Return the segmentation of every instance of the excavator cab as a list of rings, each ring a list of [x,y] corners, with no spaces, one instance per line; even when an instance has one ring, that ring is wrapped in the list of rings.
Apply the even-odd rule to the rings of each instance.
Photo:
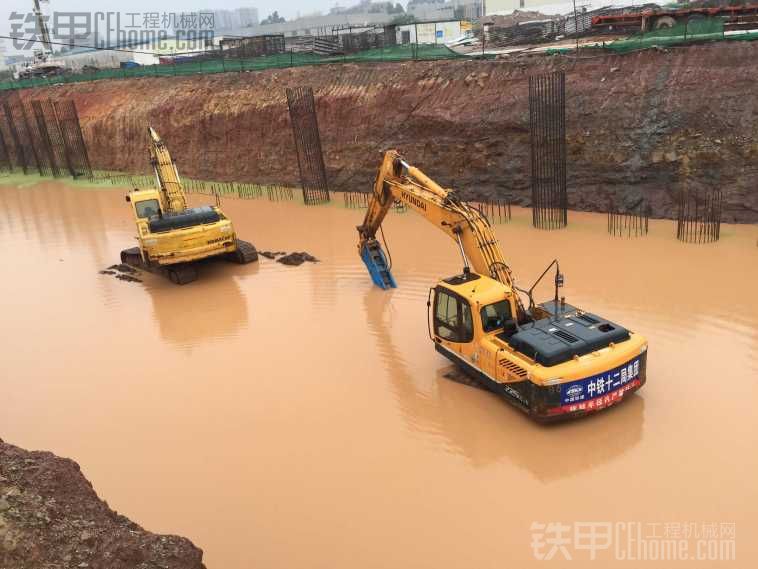
[[[148,219],[152,217],[160,216],[161,214],[160,204],[158,199],[150,199],[148,198],[134,203],[135,214],[138,219]]]

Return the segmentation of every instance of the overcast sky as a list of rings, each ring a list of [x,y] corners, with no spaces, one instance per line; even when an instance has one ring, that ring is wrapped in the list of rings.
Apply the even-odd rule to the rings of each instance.
[[[335,0],[226,0],[62,0],[52,0],[49,6],[42,8],[46,11],[71,12],[106,12],[110,11],[126,13],[163,12],[169,13],[194,12],[209,8],[220,9],[232,9],[245,6],[257,7],[261,20],[274,10],[287,19],[295,18],[299,11],[302,15],[316,11],[326,12],[335,5]],[[33,0],[2,0],[0,31],[7,36],[10,29],[9,22],[10,13],[14,11],[26,14],[32,10]],[[341,0],[338,5],[347,6],[357,4],[359,0]],[[11,43],[6,40],[6,45]]]

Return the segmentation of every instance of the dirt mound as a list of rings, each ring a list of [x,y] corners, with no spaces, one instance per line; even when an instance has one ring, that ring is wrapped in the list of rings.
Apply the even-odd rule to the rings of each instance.
[[[203,569],[202,551],[185,538],[153,534],[110,509],[97,495],[91,485],[84,477],[77,463],[46,452],[30,452],[0,441],[0,567],[7,569],[25,569],[31,567],[46,567],[106,569],[146,569],[151,568],[184,569]]]

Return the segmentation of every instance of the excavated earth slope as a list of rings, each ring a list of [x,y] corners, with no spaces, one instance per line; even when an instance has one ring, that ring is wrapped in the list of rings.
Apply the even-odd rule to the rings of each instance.
[[[152,534],[109,508],[97,495],[75,462],[44,452],[30,452],[0,441],[0,566],[4,569],[48,568],[133,569],[204,569],[201,551],[185,538]]]
[[[101,81],[26,91],[22,97],[74,97],[80,112],[85,134],[96,168],[144,172],[147,164],[144,128],[149,120],[169,144],[184,175],[215,180],[297,184],[298,171],[284,88],[304,85],[314,87],[330,186],[334,189],[369,190],[383,149],[395,147],[441,183],[461,189],[470,197],[488,195],[509,196],[523,204],[529,204],[530,154],[529,142],[528,76],[561,68],[566,70],[569,199],[571,208],[604,211],[610,198],[630,204],[644,194],[653,205],[655,216],[674,216],[677,191],[686,184],[695,188],[721,188],[726,193],[725,221],[758,221],[758,128],[754,79],[758,73],[758,43],[734,42],[625,55],[601,55],[580,60],[559,56],[515,60],[420,62],[309,67],[248,73]]]

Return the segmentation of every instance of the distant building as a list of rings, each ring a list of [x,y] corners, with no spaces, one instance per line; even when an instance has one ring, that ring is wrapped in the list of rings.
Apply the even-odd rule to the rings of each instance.
[[[561,4],[555,0],[485,0],[485,15],[507,15],[512,13],[517,10],[527,11],[540,11],[539,8],[543,6]],[[564,4],[573,8],[573,0],[567,0]]]
[[[257,26],[259,22],[259,16],[257,8],[253,7],[241,7],[234,9],[208,9],[200,10],[201,13],[212,13],[214,16],[214,31],[227,30],[242,28],[247,28]]]
[[[350,27],[357,29],[388,25],[396,15],[384,13],[358,13],[342,14],[334,14],[305,17],[281,23],[256,26],[252,34],[258,35],[283,34],[287,37],[308,36],[331,35],[339,30],[345,34]]]
[[[577,12],[593,10],[611,5],[620,7],[625,6],[642,5],[646,0],[576,0],[576,3],[572,0],[484,0],[484,11],[486,16],[501,15],[508,15],[518,10],[522,11],[539,12],[549,15],[564,15],[572,13],[575,6]]]
[[[485,0],[453,0],[450,2],[453,6],[455,15],[455,19],[472,21],[480,19],[484,14],[484,8]]]
[[[461,21],[447,21],[445,22],[431,22],[425,23],[421,22],[412,24],[400,25],[396,27],[397,43],[401,45],[418,43],[421,44],[442,44],[460,38],[464,33]]]
[[[417,20],[422,21],[463,20],[474,20],[482,18],[485,0],[411,0],[407,6],[407,14],[414,16]]]
[[[445,0],[411,0],[407,6],[406,12],[419,21],[432,21],[451,20],[455,18],[455,6],[451,3],[446,3]]]

